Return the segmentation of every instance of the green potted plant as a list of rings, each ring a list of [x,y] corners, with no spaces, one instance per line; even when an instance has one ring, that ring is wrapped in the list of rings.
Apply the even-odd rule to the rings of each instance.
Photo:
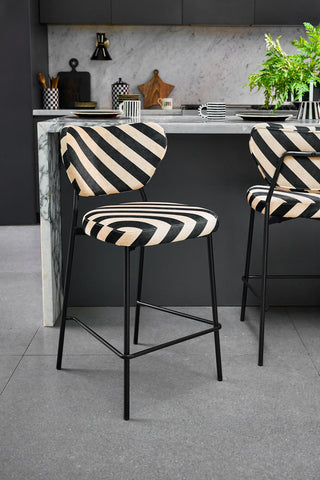
[[[267,58],[261,65],[262,69],[258,72],[249,76],[249,81],[245,86],[249,86],[251,91],[256,88],[259,90],[263,89],[265,98],[264,108],[270,108],[271,104],[275,103],[274,111],[276,110],[292,96],[296,101],[309,91],[310,85],[317,86],[320,82],[320,23],[316,28],[310,24],[305,22],[304,25],[308,39],[301,38],[290,42],[297,48],[299,53],[291,55],[286,54],[280,44],[279,37],[274,41],[270,34],[265,34],[267,49],[265,55]]]
[[[320,23],[316,28],[309,23],[305,22],[304,25],[308,39],[308,40],[302,37],[298,40],[291,41],[291,44],[297,48],[299,52],[300,57],[304,64],[309,70],[311,77],[312,77],[310,83],[319,89],[320,85]],[[305,98],[306,101],[309,98]]]

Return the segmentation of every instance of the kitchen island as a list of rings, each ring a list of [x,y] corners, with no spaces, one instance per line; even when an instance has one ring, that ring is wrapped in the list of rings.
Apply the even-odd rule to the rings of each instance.
[[[250,132],[254,124],[235,117],[228,117],[222,122],[205,121],[196,116],[154,116],[148,115],[140,120],[159,123],[168,135],[168,152],[146,190],[149,199],[155,201],[172,201],[203,206],[214,210],[220,218],[220,227],[214,237],[215,246],[218,301],[220,305],[239,305],[241,297],[241,278],[244,261],[249,211],[245,197],[246,189],[251,185],[263,182],[249,153],[248,142]],[[61,313],[63,264],[70,221],[72,189],[61,166],[59,151],[59,133],[64,126],[72,124],[83,125],[109,125],[127,123],[127,119],[107,120],[79,119],[75,117],[62,117],[38,123],[39,169],[42,259],[43,293],[43,325],[52,326]],[[192,241],[174,244],[165,251],[161,246],[147,249],[144,291],[146,301],[168,305],[207,305],[209,301],[205,275],[206,252]],[[70,304],[78,306],[121,305],[121,249],[86,237],[78,239],[75,253]],[[313,255],[303,259],[296,256],[295,248],[304,240],[306,252],[317,248],[320,233],[317,222],[298,220],[272,227],[271,236],[270,272],[275,273],[319,273],[320,261],[315,263]],[[316,282],[304,283],[295,281],[281,284],[274,282],[270,289],[270,302],[277,305],[296,304],[319,304],[317,291],[320,287]],[[137,191],[106,197],[80,199],[80,215],[98,205],[140,200]],[[260,244],[253,250],[252,269],[259,270],[260,260]],[[260,226],[262,216],[258,216],[256,229]],[[251,296],[250,303],[255,305],[258,301]],[[281,248],[287,254],[281,255]]]

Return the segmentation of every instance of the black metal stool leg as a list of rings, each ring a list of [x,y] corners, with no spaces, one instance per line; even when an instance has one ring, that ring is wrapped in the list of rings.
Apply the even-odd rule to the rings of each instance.
[[[139,266],[138,282],[137,295],[137,301],[141,301],[142,282],[143,278],[143,274],[144,254],[144,247],[141,247],[140,251]],[[134,336],[134,344],[138,344],[139,327],[140,315],[140,308],[141,308],[140,304],[136,304],[135,315]]]
[[[125,247],[124,275],[124,355],[130,355],[130,248]],[[124,420],[129,420],[130,414],[130,361],[128,358],[124,358]]]
[[[261,297],[260,323],[259,336],[259,346],[258,365],[261,366],[263,365],[264,343],[265,313],[266,307],[266,300],[267,278],[267,270],[268,254],[269,232],[269,206],[266,206],[265,211],[264,225],[263,244],[262,272]]]
[[[250,266],[252,243],[254,223],[255,214],[255,210],[251,208],[249,228],[246,257],[245,270],[243,280],[242,302],[241,307],[241,311],[240,320],[244,322],[245,316],[246,305],[247,299],[248,283],[248,279]]]
[[[215,277],[214,266],[213,247],[212,236],[211,234],[207,236],[208,252],[209,262],[210,284],[211,296],[212,306],[213,322],[215,327],[219,326],[218,320],[217,303],[216,290]],[[221,352],[220,347],[220,343],[219,330],[214,332],[215,348],[216,359],[217,375],[217,379],[221,382],[223,378],[222,373]]]
[[[71,271],[74,249],[78,211],[78,196],[74,191],[73,202],[73,211],[72,224],[70,232],[67,259],[65,277],[64,290],[63,307],[62,305],[61,323],[59,337],[59,341],[57,359],[56,367],[59,371],[61,368],[65,330],[67,308],[68,302],[70,283],[71,275]]]

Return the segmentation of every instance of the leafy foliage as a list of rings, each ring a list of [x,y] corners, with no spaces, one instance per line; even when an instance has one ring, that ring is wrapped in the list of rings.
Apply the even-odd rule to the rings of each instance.
[[[304,25],[309,42],[301,36],[299,40],[294,40],[290,42],[290,43],[297,48],[300,53],[300,55],[303,59],[309,66],[311,71],[313,72],[315,76],[319,75],[320,71],[320,23],[316,28],[309,23],[305,22]]]
[[[310,83],[317,85],[320,81],[320,23],[316,28],[308,23],[304,23],[309,42],[300,36],[300,40],[295,40],[291,42],[298,49],[299,53],[292,55],[286,54],[281,46],[279,37],[274,41],[270,34],[265,34],[267,49],[265,54],[266,60],[260,65],[262,68],[259,72],[249,76],[249,82],[245,85],[250,87],[250,91],[256,88],[259,90],[264,88],[265,103],[264,105],[267,109],[271,103],[276,103],[275,110],[281,106],[288,99],[291,93],[296,100],[309,90]]]

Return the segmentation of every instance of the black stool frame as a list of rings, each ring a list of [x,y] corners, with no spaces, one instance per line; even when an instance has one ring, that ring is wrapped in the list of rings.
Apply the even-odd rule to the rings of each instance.
[[[242,278],[243,284],[241,311],[240,321],[245,321],[245,312],[247,300],[247,295],[248,287],[256,296],[256,293],[249,284],[249,280],[261,279],[261,297],[259,337],[258,365],[263,367],[264,347],[265,314],[267,307],[266,299],[267,285],[267,280],[272,279],[319,279],[320,275],[270,275],[267,273],[268,261],[269,225],[276,223],[280,223],[287,220],[294,220],[294,218],[270,217],[270,202],[279,176],[283,167],[284,161],[287,156],[304,157],[320,157],[320,152],[310,151],[312,152],[292,151],[288,151],[283,153],[279,160],[266,200],[264,218],[263,243],[262,266],[262,275],[249,275],[254,225],[255,214],[255,210],[251,208],[245,267],[244,274]]]
[[[72,226],[70,231],[69,244],[65,276],[64,293],[57,360],[56,369],[61,370],[66,320],[73,320],[119,357],[124,360],[124,412],[123,416],[124,420],[129,420],[130,416],[130,360],[167,347],[210,333],[214,332],[217,375],[217,380],[222,381],[222,370],[219,331],[221,326],[218,321],[216,292],[213,251],[212,243],[212,234],[207,236],[207,243],[209,262],[210,284],[213,321],[180,312],[170,309],[147,303],[141,301],[144,255],[144,247],[140,247],[140,254],[138,280],[137,298],[135,315],[134,338],[134,344],[138,343],[140,311],[141,306],[144,306],[187,318],[210,325],[210,328],[151,347],[139,351],[134,353],[130,353],[130,255],[134,248],[128,247],[124,247],[124,341],[123,353],[99,335],[87,325],[75,316],[67,317],[67,310],[73,255],[76,235],[84,235],[82,228],[77,228],[78,214],[78,202],[79,198],[76,192],[73,193],[73,207]],[[143,201],[147,201],[146,195],[143,189],[140,190]]]

